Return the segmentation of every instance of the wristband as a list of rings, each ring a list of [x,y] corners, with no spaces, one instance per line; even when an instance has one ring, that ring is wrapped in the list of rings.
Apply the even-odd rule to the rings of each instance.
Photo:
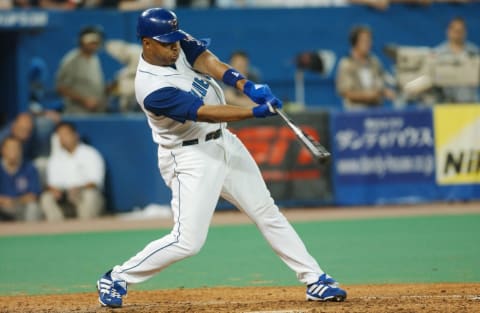
[[[240,80],[245,79],[245,77],[236,70],[232,68],[229,68],[224,74],[222,78],[222,81],[227,85],[234,87],[236,87],[236,83]]]

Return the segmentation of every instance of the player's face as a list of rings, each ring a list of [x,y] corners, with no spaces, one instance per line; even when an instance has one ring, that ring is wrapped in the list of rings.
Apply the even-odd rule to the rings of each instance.
[[[146,38],[144,42],[144,55],[147,55],[150,60],[156,65],[162,66],[166,66],[171,65],[175,63],[179,56],[180,50],[180,42],[168,43],[162,43],[152,39]]]

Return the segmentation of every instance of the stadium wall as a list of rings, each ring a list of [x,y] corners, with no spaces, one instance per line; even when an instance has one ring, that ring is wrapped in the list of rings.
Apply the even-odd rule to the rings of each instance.
[[[444,105],[429,109],[416,109],[401,111],[383,110],[363,112],[321,112],[297,113],[291,115],[305,131],[322,142],[332,153],[333,157],[326,166],[318,166],[280,119],[250,120],[239,123],[231,123],[230,128],[245,144],[260,167],[272,195],[281,206],[364,205],[450,201],[467,201],[480,198],[480,105]],[[98,148],[106,160],[108,171],[106,189],[110,209],[117,211],[128,211],[137,206],[142,207],[152,203],[168,204],[170,193],[162,181],[156,162],[156,148],[151,139],[150,131],[143,116],[106,116],[92,118],[72,117],[68,119],[77,125],[83,139]],[[230,207],[221,202],[221,209]]]

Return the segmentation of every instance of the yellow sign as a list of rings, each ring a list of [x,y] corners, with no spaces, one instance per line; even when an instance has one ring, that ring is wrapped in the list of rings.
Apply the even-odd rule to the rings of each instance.
[[[466,184],[480,183],[480,105],[456,105],[439,105],[434,108],[435,156],[436,154],[436,177],[438,185]]]

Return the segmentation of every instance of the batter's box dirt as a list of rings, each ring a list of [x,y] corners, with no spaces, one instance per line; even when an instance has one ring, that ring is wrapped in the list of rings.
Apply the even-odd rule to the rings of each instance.
[[[221,313],[225,312],[234,313],[361,313],[369,312],[382,313],[415,313],[419,312],[434,313],[476,313],[480,312],[480,283],[470,284],[458,284],[428,284],[344,286],[348,293],[347,301],[340,303],[330,303],[308,302],[304,300],[305,294],[305,289],[301,287],[269,287],[184,289],[149,291],[131,291],[124,302],[124,307],[120,309],[101,308],[98,303],[96,293],[88,293],[61,295],[21,296],[0,296],[0,313],[46,312],[52,313],[82,312],[123,313],[184,313]]]

